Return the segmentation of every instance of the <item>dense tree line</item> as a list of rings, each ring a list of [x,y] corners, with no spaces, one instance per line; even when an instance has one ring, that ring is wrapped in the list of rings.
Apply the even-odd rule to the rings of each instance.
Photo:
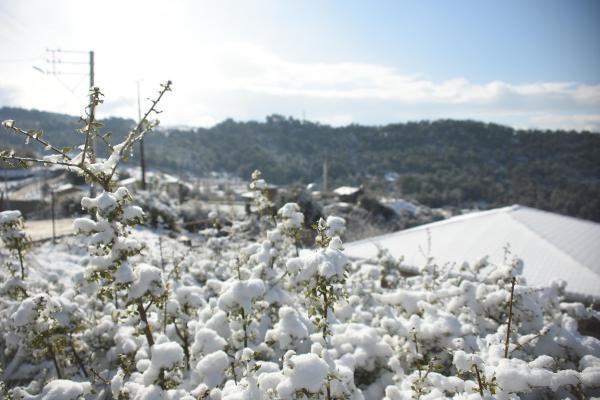
[[[471,206],[492,207],[516,203],[593,220],[600,221],[600,135],[587,132],[516,130],[504,126],[471,121],[442,120],[414,122],[373,127],[356,125],[336,128],[330,126],[272,115],[263,122],[239,122],[227,120],[209,129],[199,128],[171,129],[156,133],[146,139],[146,156],[150,167],[201,174],[212,171],[221,171],[247,178],[258,167],[270,181],[278,184],[320,182],[323,161],[327,160],[331,184],[366,184],[372,188],[415,199],[429,206]],[[57,143],[66,145],[81,125],[77,117],[12,108],[1,108],[0,119],[15,119],[22,126],[45,128],[45,133]],[[111,118],[104,121],[106,131],[122,132],[135,124],[130,120]],[[23,145],[7,132],[1,132],[2,147]],[[399,177],[393,182],[385,181],[383,175],[394,171]]]

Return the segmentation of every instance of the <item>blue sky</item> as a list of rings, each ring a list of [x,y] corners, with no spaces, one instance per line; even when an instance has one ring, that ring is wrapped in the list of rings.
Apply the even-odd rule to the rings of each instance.
[[[513,83],[525,83],[535,81],[573,80],[588,83],[599,83],[600,76],[600,2],[596,1],[505,1],[473,1],[351,2],[336,18],[352,22],[339,25],[333,35],[346,38],[345,56],[349,57],[354,50],[371,62],[394,65],[401,70],[423,71],[425,75],[441,79],[450,79],[457,76],[464,76],[478,84],[493,80],[503,80]]]
[[[600,130],[600,1],[466,1],[290,1],[153,1],[105,2],[21,0],[0,2],[0,106],[11,105],[80,114],[85,100],[86,76],[56,76],[39,74],[31,65],[47,70],[45,47],[96,51],[97,84],[107,93],[104,115],[136,116],[135,81],[141,79],[144,95],[165,79],[173,79],[175,91],[165,106],[164,123],[172,125],[212,125],[226,118],[261,120],[272,112],[339,125],[350,123],[379,124],[411,120],[446,118],[467,118],[526,127]],[[97,15],[97,29],[88,29],[86,15]],[[85,67],[69,66],[69,71],[85,71]]]

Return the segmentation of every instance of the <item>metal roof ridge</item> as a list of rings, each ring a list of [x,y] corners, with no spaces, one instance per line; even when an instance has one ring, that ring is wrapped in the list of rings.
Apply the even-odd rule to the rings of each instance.
[[[490,215],[503,213],[507,214],[515,209],[515,207],[523,207],[519,205],[513,205],[487,210],[482,210],[454,216],[450,217],[450,218],[421,225],[402,230],[396,231],[351,242],[346,243],[347,245],[354,244],[358,244],[371,242],[375,240],[379,240],[394,236],[398,236],[422,230],[426,230],[432,227],[436,227],[472,219],[483,217]]]
[[[531,211],[542,214],[550,215],[563,218],[568,219],[579,222],[594,225],[600,227],[600,223],[594,221],[572,216],[549,211],[527,206],[517,204],[507,207],[503,207],[509,210],[508,211],[512,212],[521,210],[523,211],[528,210],[526,211]]]
[[[551,246],[570,259],[576,264],[582,267],[590,272],[595,275],[599,275],[597,273],[582,262],[574,257],[572,254],[561,247],[556,245],[555,243],[540,233],[533,229],[532,229],[526,224],[522,222],[515,218],[511,215],[511,219],[518,224],[526,229],[526,230],[542,240],[545,243]],[[549,214],[560,215],[549,212],[541,211]],[[542,210],[532,209],[531,210],[540,211]]]

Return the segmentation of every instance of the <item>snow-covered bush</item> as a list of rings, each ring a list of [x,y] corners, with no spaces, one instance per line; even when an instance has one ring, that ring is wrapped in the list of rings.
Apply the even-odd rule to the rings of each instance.
[[[13,276],[3,283],[1,292],[18,301],[0,301],[0,318],[3,322],[0,326],[1,341],[3,352],[3,359],[11,361],[4,365],[3,380],[13,383],[28,380],[34,382],[49,369],[53,369],[53,374],[59,378],[72,375],[74,370],[85,369],[76,351],[79,331],[83,328],[83,314],[78,305],[65,295],[61,296],[53,296],[43,293],[29,297],[28,293],[38,289],[40,285],[36,282],[28,288],[24,280],[25,276],[24,257],[25,253],[31,246],[31,240],[24,230],[22,214],[18,211],[5,211],[0,214],[0,230],[4,244],[9,249],[20,268],[20,277],[16,277],[18,269],[7,263]]]
[[[136,226],[143,220],[144,214],[140,207],[129,205],[132,199],[127,189],[122,187],[113,192],[103,192],[95,198],[84,197],[81,202],[82,208],[90,213],[90,218],[79,218],[75,220],[74,225],[76,232],[89,237],[90,264],[86,271],[87,278],[98,283],[100,288],[100,295],[112,299],[117,296],[117,292],[130,286],[135,278],[134,273],[128,259],[142,251],[143,245],[136,240],[129,237],[129,229]]]
[[[256,170],[252,173],[251,180],[249,186],[250,190],[254,192],[254,203],[255,209],[258,214],[262,216],[272,216],[274,211],[274,204],[269,196],[268,190],[268,186],[265,180],[261,178],[262,173],[258,170]]]
[[[32,395],[20,388],[14,391],[12,395],[15,399],[30,400],[78,400],[84,398],[84,395],[91,393],[91,384],[88,382],[77,382],[70,380],[57,379],[49,382],[38,395]]]
[[[292,239],[296,240],[300,233],[303,228],[304,216],[300,211],[300,207],[295,203],[286,203],[283,207],[278,210],[277,214],[281,221],[280,223],[280,228],[281,232]]]
[[[292,281],[305,287],[306,298],[310,301],[309,313],[318,331],[322,332],[323,340],[330,334],[330,323],[332,322],[334,306],[343,293],[343,286],[346,276],[346,268],[348,261],[341,251],[342,247],[341,241],[338,236],[329,237],[330,226],[321,218],[315,226],[317,233],[316,243],[321,247],[314,252],[289,260],[286,265]]]
[[[20,211],[16,210],[0,211],[0,236],[5,246],[14,256],[18,263],[20,270],[20,282],[13,282],[11,286],[18,288],[23,292],[25,291],[24,286],[25,275],[24,257],[25,253],[31,246],[31,240],[24,230],[24,222]],[[7,265],[13,277],[16,277],[17,273],[16,269],[7,262]]]

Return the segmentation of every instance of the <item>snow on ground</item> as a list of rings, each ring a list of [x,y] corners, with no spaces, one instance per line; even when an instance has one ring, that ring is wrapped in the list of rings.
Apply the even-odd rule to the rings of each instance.
[[[47,219],[45,220],[36,220],[26,221],[25,229],[32,239],[34,241],[52,239],[53,230],[52,219]],[[73,226],[73,218],[61,218],[55,220],[55,233],[56,237],[73,235],[74,231]]]
[[[82,274],[89,262],[89,257],[85,243],[82,237],[73,234],[73,220],[69,219],[71,234],[59,239],[56,244],[52,244],[51,240],[44,241],[35,247],[27,259],[30,263],[30,272],[33,277],[58,283],[62,283],[65,287],[73,285],[74,277],[78,274]],[[146,246],[143,254],[155,260],[160,260],[159,232],[144,228],[132,230],[132,237],[138,240]],[[178,249],[176,241],[163,233],[164,246],[163,253],[163,258],[172,259]],[[31,221],[26,225],[30,226],[35,221]]]

